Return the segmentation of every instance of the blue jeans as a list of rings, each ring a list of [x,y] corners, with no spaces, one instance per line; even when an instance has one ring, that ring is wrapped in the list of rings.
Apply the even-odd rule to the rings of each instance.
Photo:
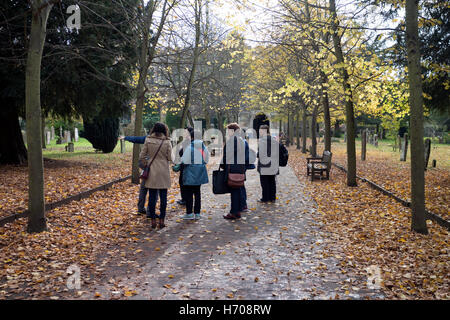
[[[149,191],[149,199],[148,204],[147,217],[152,218],[156,218],[158,217],[155,212],[156,204],[158,199],[158,195],[159,193],[160,203],[160,213],[159,217],[160,219],[164,219],[166,214],[167,200],[167,189],[148,189]]]

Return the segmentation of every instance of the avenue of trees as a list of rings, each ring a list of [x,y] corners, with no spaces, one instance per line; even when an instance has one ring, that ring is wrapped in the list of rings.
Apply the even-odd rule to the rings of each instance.
[[[40,0],[20,1],[0,0],[0,114],[4,124],[0,129],[0,164],[29,164],[29,232],[46,230],[43,189],[42,131],[45,118],[82,118],[86,135],[94,147],[109,152],[115,147],[107,142],[117,142],[119,118],[133,115],[133,135],[142,135],[146,123],[164,121],[174,127],[183,127],[201,118],[208,128],[213,125],[222,130],[226,122],[238,121],[240,112],[248,110],[263,111],[284,126],[290,142],[295,141],[303,153],[317,154],[318,125],[323,128],[325,150],[332,150],[332,138],[345,126],[347,158],[347,186],[357,187],[357,173],[355,140],[358,133],[357,119],[376,119],[381,138],[386,130],[396,137],[401,127],[408,127],[411,140],[411,168],[412,230],[426,234],[424,183],[424,116],[448,117],[450,104],[449,53],[449,6],[442,1],[386,0],[341,1],[331,0],[280,0],[266,13],[272,17],[268,25],[260,26],[260,39],[252,43],[241,29],[229,27],[214,14],[210,0],[126,0],[62,1]],[[67,28],[68,7],[77,4],[81,13],[81,29]],[[139,183],[138,155],[139,144],[133,147],[132,182]],[[27,144],[23,141],[19,118],[26,119]],[[104,140],[95,138],[95,131],[106,130]],[[245,7],[253,4],[247,1],[235,1]]]

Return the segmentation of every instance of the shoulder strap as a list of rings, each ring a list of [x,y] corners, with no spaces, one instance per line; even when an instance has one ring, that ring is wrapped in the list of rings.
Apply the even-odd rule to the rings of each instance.
[[[164,141],[163,139],[161,143],[158,148],[158,149],[153,158],[148,166],[150,169],[150,167],[154,161],[161,148],[163,143],[164,143]]]

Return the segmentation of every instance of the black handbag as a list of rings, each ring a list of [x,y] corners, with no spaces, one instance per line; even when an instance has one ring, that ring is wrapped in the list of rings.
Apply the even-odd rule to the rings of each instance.
[[[230,189],[227,184],[227,173],[225,170],[221,170],[219,166],[219,170],[214,170],[212,174],[212,179],[213,193],[216,194],[222,194],[231,193]]]

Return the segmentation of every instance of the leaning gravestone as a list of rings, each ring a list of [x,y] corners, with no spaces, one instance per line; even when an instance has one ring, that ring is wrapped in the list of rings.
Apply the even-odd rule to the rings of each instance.
[[[361,149],[361,160],[364,161],[366,160],[366,155],[367,137],[367,130],[363,130],[361,134],[361,140],[362,144]]]
[[[430,139],[426,139],[425,142],[425,146],[424,150],[425,154],[425,170],[427,169],[430,156],[431,148],[431,141]]]
[[[51,133],[52,132],[48,131],[46,133],[46,144],[49,145],[51,141]]]
[[[400,161],[406,161],[408,146],[408,135],[406,132],[404,135],[401,154]]]
[[[78,128],[75,127],[74,130],[74,141],[77,142],[78,142],[79,138]]]

